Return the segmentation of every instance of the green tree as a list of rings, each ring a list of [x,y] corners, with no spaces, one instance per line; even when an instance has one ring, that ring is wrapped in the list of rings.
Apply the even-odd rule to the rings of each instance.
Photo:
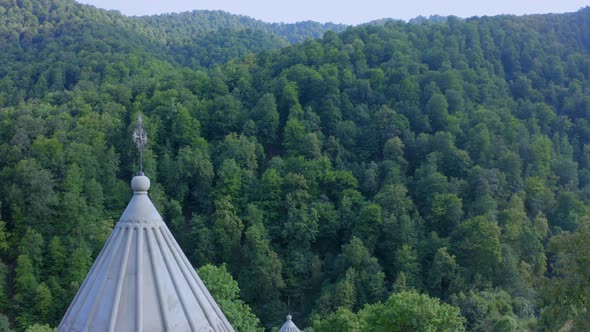
[[[261,157],[260,149],[255,139],[253,138],[249,138],[243,135],[238,135],[235,133],[229,133],[218,145],[216,149],[215,160],[224,162],[227,160],[233,159],[240,168],[253,171],[258,168],[258,158]],[[216,164],[220,164],[218,161]]]
[[[383,299],[385,295],[385,276],[379,263],[375,257],[373,257],[360,239],[353,237],[350,242],[342,246],[342,252],[337,263],[337,268],[340,273],[344,275],[344,280],[351,284],[353,292],[351,298],[350,309],[360,308],[365,303],[373,303]],[[330,294],[333,296],[338,294]]]
[[[318,222],[319,217],[316,210],[309,204],[310,196],[306,190],[299,189],[287,194],[285,200],[286,214],[284,223],[282,225],[282,236],[284,240],[290,242],[295,241],[300,248],[308,248],[315,240],[319,229]]]
[[[451,234],[459,225],[463,216],[462,205],[462,200],[455,194],[448,194],[444,193],[442,194],[435,194],[432,206],[432,211],[429,215],[429,217],[432,229],[436,231],[440,236],[445,237]]]
[[[18,228],[23,229],[30,226],[37,230],[47,229],[47,220],[51,220],[51,215],[54,210],[53,208],[57,202],[57,196],[54,190],[54,181],[51,173],[41,167],[37,161],[33,159],[24,159],[19,161],[10,175],[4,172],[10,172],[10,169],[3,170],[4,175],[12,178],[8,183],[13,184],[9,187],[6,197],[6,203],[11,209]]]
[[[54,332],[58,329],[54,328],[52,328],[47,324],[34,324],[29,326],[28,326],[25,331],[26,332]]]
[[[462,288],[464,283],[460,268],[456,261],[456,256],[449,254],[446,246],[438,249],[434,257],[432,265],[426,279],[427,285],[433,295],[442,299],[448,299],[451,294]]]
[[[551,170],[552,150],[552,142],[547,136],[537,135],[532,138],[529,149],[526,169],[526,173],[536,177],[544,178],[548,176]]]
[[[14,291],[12,302],[14,306],[13,308],[17,313],[15,320],[17,328],[23,328],[35,322],[38,318],[35,314],[35,308],[30,305],[35,302],[36,291],[39,284],[39,282],[35,273],[31,259],[26,255],[19,255],[17,259],[17,264],[15,268]]]
[[[265,322],[269,322],[281,314],[283,307],[280,301],[280,291],[286,286],[281,274],[283,264],[279,256],[272,248],[268,235],[264,226],[260,220],[252,220],[260,210],[253,206],[249,206],[249,213],[248,220],[251,224],[245,232],[244,237],[244,243],[242,247],[242,252],[244,267],[240,269],[238,280],[241,286],[241,294],[245,301],[251,304],[255,313]]]
[[[448,127],[449,121],[448,107],[448,103],[444,95],[436,93],[431,96],[426,105],[426,113],[429,117],[430,121],[432,127],[435,131],[444,130]]]
[[[492,332],[514,332],[519,331],[519,326],[517,321],[514,317],[509,315],[506,315],[497,320],[496,323],[493,325]]]
[[[10,329],[10,322],[7,316],[3,314],[0,313],[0,331],[3,332],[9,332],[13,331]]]
[[[10,308],[9,304],[9,286],[7,278],[7,275],[9,271],[8,267],[0,260],[0,312],[9,312]],[[2,326],[1,322],[0,324],[0,331]],[[2,317],[0,315],[0,322]]]
[[[226,261],[232,257],[232,252],[238,249],[242,235],[242,233],[244,226],[242,221],[238,216],[234,207],[229,197],[223,196],[215,201],[215,211],[212,217],[212,234],[214,238],[214,241],[217,246],[218,260],[221,261]]]
[[[343,332],[361,332],[359,319],[357,315],[349,310],[341,307],[334,312],[320,319],[319,317],[313,320],[313,331],[322,332],[340,331]]]
[[[478,274],[482,277],[488,279],[492,277],[497,269],[502,260],[502,255],[500,241],[500,229],[496,223],[487,219],[486,217],[480,216],[464,221],[452,235],[452,252],[457,256],[457,260],[460,265],[464,267],[469,267],[468,272],[471,278]]]
[[[220,138],[232,132],[237,132],[239,127],[242,114],[242,106],[240,101],[231,94],[228,94],[216,97],[213,103],[211,103],[210,118],[208,129],[208,136],[211,137]]]
[[[367,204],[362,207],[359,213],[358,222],[354,224],[352,234],[362,240],[365,245],[371,252],[374,250],[377,240],[379,229],[382,223],[382,216],[381,207],[376,204]]]
[[[416,198],[415,203],[421,208],[420,211],[426,211],[432,207],[432,203],[436,194],[446,193],[448,186],[448,181],[447,177],[440,173],[437,169],[437,163],[439,158],[438,154],[433,153],[429,155],[426,162],[418,168],[416,169],[415,176],[415,181],[414,185]]]
[[[65,274],[66,285],[72,288],[72,292],[75,293],[84,280],[91,266],[93,261],[91,256],[92,252],[85,243],[79,243],[74,249],[67,263]]]
[[[394,254],[394,265],[398,272],[398,276],[403,273],[404,285],[405,286],[416,289],[422,289],[422,279],[421,268],[416,250],[412,245],[404,243],[398,248]]]
[[[40,321],[48,321],[50,318],[50,316],[53,312],[53,304],[54,300],[50,290],[45,283],[41,283],[35,290],[35,301],[34,299],[35,307],[35,311]]]
[[[218,170],[217,173],[218,178],[215,187],[215,192],[217,197],[226,196],[233,200],[237,199],[239,195],[242,188],[242,184],[241,169],[234,159],[225,159]]]
[[[590,297],[590,272],[588,268],[590,264],[589,257],[585,254],[590,248],[590,244],[587,239],[590,235],[590,221],[585,218],[579,228],[573,233],[566,232],[552,238],[549,245],[550,252],[556,257],[552,266],[553,274],[543,282],[543,296],[548,305],[542,315],[542,322],[548,329],[558,329],[568,325],[569,321],[573,322],[573,327],[578,330],[585,330],[590,328],[588,316],[587,304]]]
[[[306,151],[307,147],[303,145],[304,140],[306,135],[305,128],[298,119],[294,118],[290,118],[287,122],[284,129],[284,135],[283,146],[285,150],[287,156],[294,156],[304,154]]]
[[[461,309],[461,313],[467,319],[467,328],[470,330],[484,330],[492,328],[498,323],[498,329],[507,322],[502,322],[506,316],[515,317],[513,307],[516,303],[507,292],[501,290],[495,291],[472,291],[466,293],[460,292],[451,296],[451,303]]]
[[[257,331],[261,332],[265,329],[259,327],[260,321],[252,312],[251,307],[241,300],[239,295],[240,291],[238,284],[227,271],[225,265],[218,267],[208,264],[198,269],[197,271],[203,282],[212,295],[231,324],[237,331]]]
[[[260,98],[252,112],[252,117],[256,124],[256,135],[260,140],[260,142],[266,145],[275,143],[279,122],[279,114],[277,110],[277,105],[275,96],[273,94],[267,93]]]
[[[282,204],[282,192],[281,188],[283,183],[283,179],[275,168],[270,168],[263,173],[260,181],[258,197],[259,206],[263,212],[264,221],[272,235],[277,234],[276,226],[279,222]]]
[[[163,180],[167,193],[171,193],[175,198],[181,202],[190,202],[190,206],[194,206],[197,212],[201,212],[208,211],[211,206],[211,202],[210,197],[212,189],[215,172],[210,156],[209,145],[206,140],[200,139],[198,144],[191,146],[187,146],[179,149],[175,162],[169,156],[168,163],[160,163],[162,171]]]
[[[43,262],[43,251],[44,241],[43,236],[31,228],[27,227],[25,234],[22,235],[18,244],[18,251],[19,255],[24,255],[30,258],[32,262],[34,271],[36,275],[41,271],[41,267]]]
[[[542,179],[537,177],[530,177],[525,180],[525,190],[526,196],[525,203],[530,216],[531,215],[534,216],[541,212],[545,213],[552,212],[555,205],[555,197],[553,192],[546,185]]]
[[[384,303],[379,303],[365,306],[358,314],[361,322],[361,330],[368,331],[465,331],[464,325],[465,319],[461,316],[459,308],[446,304],[441,304],[439,300],[435,298],[430,298],[428,295],[416,293],[415,291],[405,291],[390,296]]]

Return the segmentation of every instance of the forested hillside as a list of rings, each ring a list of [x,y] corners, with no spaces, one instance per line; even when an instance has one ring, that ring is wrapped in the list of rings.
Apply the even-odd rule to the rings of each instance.
[[[44,83],[51,90],[69,89],[80,80],[86,80],[85,74],[98,73],[104,78],[104,70],[124,71],[135,65],[145,66],[145,57],[163,60],[175,66],[187,66],[194,69],[224,63],[230,59],[266,50],[279,48],[310,38],[320,37],[326,30],[341,31],[347,26],[312,22],[303,22],[292,24],[265,23],[246,17],[233,15],[219,11],[200,11],[144,17],[125,17],[118,12],[101,10],[69,0],[0,0],[0,45],[3,51],[0,55],[0,71],[3,79],[9,79],[19,86],[18,91],[3,89],[4,95],[15,95],[21,98],[22,91],[36,83],[40,76],[44,77],[35,89],[44,89]],[[51,66],[58,73],[45,73]],[[37,97],[32,91],[25,99]]]
[[[18,331],[38,322],[56,326],[130,197],[129,181],[138,168],[138,155],[129,137],[141,112],[150,142],[144,156],[144,171],[153,183],[149,194],[194,266],[223,264],[238,283],[240,296],[267,329],[280,325],[290,307],[297,325],[319,331],[358,331],[383,326],[404,330],[451,329],[481,331],[556,330],[562,327],[590,329],[587,307],[590,291],[590,210],[590,7],[571,14],[472,18],[413,24],[394,21],[356,27],[290,46],[267,30],[219,30],[194,39],[188,35],[199,13],[132,18],[67,1],[0,0],[0,314],[0,329],[8,322]],[[209,266],[203,274],[221,273]],[[208,45],[202,55],[197,45]],[[230,294],[238,291],[232,282]]]

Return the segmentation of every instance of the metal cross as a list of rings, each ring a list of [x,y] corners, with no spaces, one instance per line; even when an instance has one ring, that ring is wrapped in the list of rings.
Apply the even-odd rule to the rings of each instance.
[[[147,143],[147,134],[143,128],[142,119],[142,115],[139,113],[137,122],[136,127],[133,132],[132,138],[139,152],[140,157],[140,161],[139,165],[140,169],[140,173],[142,173],[143,163],[143,151]]]

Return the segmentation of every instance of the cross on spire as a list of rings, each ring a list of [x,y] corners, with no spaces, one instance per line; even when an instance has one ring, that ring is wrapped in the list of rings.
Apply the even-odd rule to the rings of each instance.
[[[140,159],[139,166],[139,171],[142,175],[143,161],[143,151],[147,143],[147,134],[143,127],[142,119],[142,115],[139,114],[135,129],[134,129],[132,137],[135,144],[139,152]]]

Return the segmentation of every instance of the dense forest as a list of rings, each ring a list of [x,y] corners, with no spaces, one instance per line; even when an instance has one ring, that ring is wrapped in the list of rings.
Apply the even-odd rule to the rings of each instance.
[[[214,294],[235,326],[241,331],[269,330],[282,324],[289,309],[297,325],[310,331],[425,330],[517,331],[521,330],[590,330],[590,209],[590,7],[568,14],[401,21],[385,20],[355,27],[312,23],[269,24],[220,12],[198,12],[134,18],[65,0],[0,0],[0,330],[22,331],[37,323],[56,327],[131,196],[129,181],[138,168],[138,154],[130,137],[140,113],[149,138],[142,167],[153,183],[149,194],[177,240]]]

